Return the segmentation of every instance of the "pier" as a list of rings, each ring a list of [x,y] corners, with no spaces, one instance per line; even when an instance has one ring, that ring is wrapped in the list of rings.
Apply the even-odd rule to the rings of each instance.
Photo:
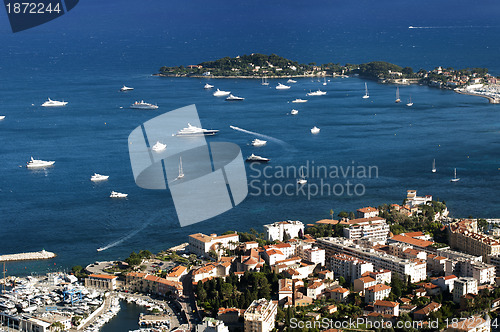
[[[53,258],[57,256],[55,253],[42,250],[43,251],[36,252],[32,252],[13,254],[4,255],[0,255],[0,262],[22,261],[25,260],[38,260],[49,259]]]

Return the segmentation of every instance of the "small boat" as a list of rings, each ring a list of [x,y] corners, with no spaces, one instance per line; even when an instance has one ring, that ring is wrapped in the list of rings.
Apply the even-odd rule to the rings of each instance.
[[[451,180],[450,178],[450,182],[457,182],[461,179],[459,178],[457,178],[456,171],[456,167],[454,170],[454,176]]]
[[[267,141],[258,139],[254,139],[251,144],[252,146],[259,147],[266,145]]]
[[[285,85],[281,83],[277,83],[279,84],[275,87],[277,90],[283,90],[290,89],[290,86]]]
[[[0,120],[4,120],[6,116],[2,116],[4,115],[0,116]]]
[[[262,80],[262,81],[261,85],[268,86],[269,84],[268,80],[267,82],[267,77],[263,77]]]
[[[292,103],[306,103],[308,100],[298,98],[298,99],[293,100]]]
[[[31,156],[31,160],[28,162],[26,167],[29,168],[42,168],[51,166],[56,162],[54,161],[49,161],[37,160],[32,157]]]
[[[435,164],[435,160],[434,158],[432,166],[432,170],[430,170],[434,173],[436,173],[437,170]]]
[[[306,95],[309,96],[318,96],[325,95],[328,93],[323,91],[322,91],[318,89],[317,91],[307,93]]]
[[[227,96],[230,95],[231,92],[229,91],[225,91],[218,89],[213,93],[213,96],[219,97],[223,96]]]
[[[369,97],[368,88],[367,89],[367,84],[365,81],[365,95],[361,98],[366,99],[370,98]]]
[[[399,87],[397,87],[396,96],[395,104],[396,103],[400,103],[401,101],[399,94]]]
[[[176,136],[200,136],[202,135],[207,136],[211,136],[216,134],[219,130],[211,130],[205,129],[191,125],[192,124],[188,123],[188,127],[184,128],[178,132]]]
[[[307,180],[304,176],[303,172],[303,168],[301,167],[299,171],[300,175],[300,177],[301,178],[297,179],[297,184],[302,185],[303,185],[307,183]]]
[[[122,92],[134,90],[134,88],[125,86],[124,84],[122,88],[120,88],[120,92],[121,90]]]
[[[158,152],[165,150],[165,149],[167,145],[162,143],[158,141],[153,145],[152,149],[153,151]]]
[[[292,109],[290,113],[292,115],[297,115],[299,111],[295,109]]]
[[[97,173],[93,173],[95,174],[91,176],[91,181],[95,182],[108,180],[109,176],[102,175]]]
[[[60,101],[51,100],[49,97],[48,100],[44,102],[41,106],[46,107],[60,107],[65,106],[69,103],[68,102]]]
[[[183,172],[182,161],[182,157],[180,157],[179,168],[179,173],[177,177],[177,179],[185,178],[183,177],[185,176]]]
[[[320,132],[320,128],[319,128],[315,126],[312,128],[310,129],[312,130],[310,130],[312,134],[318,134]]]
[[[209,89],[214,88],[214,85],[209,85],[211,84],[206,83],[204,87],[204,89]]]
[[[106,249],[105,247],[101,247],[97,249],[98,252],[102,251]]]
[[[297,81],[292,79],[288,79],[287,83],[297,83]]]
[[[408,102],[408,103],[405,105],[409,107],[413,106],[413,103],[411,99],[411,95]]]
[[[125,198],[129,195],[128,194],[116,192],[114,191],[112,191],[110,195],[110,198]]]
[[[133,103],[130,107],[132,109],[145,109],[149,110],[152,109],[156,109],[160,108],[156,105],[152,105],[154,104],[147,103],[142,100],[140,101],[142,102],[137,102],[137,101]]]
[[[245,160],[248,162],[259,162],[266,163],[270,161],[270,159],[255,155],[253,153]]]
[[[229,101],[243,101],[245,98],[235,96],[231,94],[224,100]]]

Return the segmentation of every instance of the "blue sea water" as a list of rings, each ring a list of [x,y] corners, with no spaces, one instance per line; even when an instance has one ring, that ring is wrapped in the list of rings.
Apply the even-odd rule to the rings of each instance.
[[[12,35],[3,11],[0,15],[0,93],[1,103],[0,114],[7,116],[0,124],[0,254],[45,249],[59,254],[53,261],[8,263],[9,273],[43,272],[106,259],[119,259],[141,249],[158,251],[186,241],[188,233],[219,233],[231,229],[261,231],[264,224],[285,219],[296,219],[309,223],[329,216],[329,210],[352,210],[364,206],[403,201],[407,188],[445,200],[454,216],[499,217],[498,200],[500,121],[498,105],[489,105],[487,100],[421,86],[400,87],[402,104],[394,104],[395,87],[368,82],[371,98],[363,100],[364,81],[357,78],[333,79],[325,86],[312,79],[301,79],[287,91],[275,91],[276,79],[266,88],[257,80],[209,80],[212,85],[247,98],[241,103],[227,103],[204,90],[205,79],[151,77],[162,65],[186,65],[222,57],[255,52],[274,53],[303,62],[359,63],[381,59],[413,68],[454,67],[489,67],[492,74],[499,75],[500,27],[493,22],[499,6],[492,1],[469,8],[467,1],[454,1],[447,17],[439,16],[452,2],[430,3],[426,10],[383,1],[377,7],[368,1],[319,3],[306,6],[300,3],[231,3],[232,16],[221,10],[228,5],[214,4],[209,9],[200,1],[176,5],[151,1],[125,2],[84,1],[63,17],[31,30]],[[239,143],[245,156],[253,152],[271,158],[271,165],[298,166],[314,161],[315,165],[352,166],[377,166],[379,177],[360,181],[367,188],[363,196],[275,197],[249,195],[238,207],[206,222],[180,228],[169,192],[143,190],[135,185],[128,157],[127,138],[132,130],[155,115],[195,103],[204,127],[220,129],[220,135],[209,139]],[[247,145],[255,137],[229,129],[230,124],[286,141],[287,147],[271,142],[258,150]],[[34,172],[22,167],[31,156],[56,162],[54,167]],[[288,102],[318,88],[328,91],[327,96],[310,98],[307,104],[292,104]],[[130,110],[127,106],[138,99],[159,104],[158,111]],[[66,108],[45,109],[39,106],[47,98],[68,100]],[[108,182],[94,184],[88,180],[94,172],[110,175]],[[130,194],[127,200],[108,199],[111,189]],[[125,83],[136,90],[122,94],[117,90]],[[279,184],[295,183],[295,178],[271,180]],[[455,167],[461,182],[449,183]],[[434,157],[439,171],[434,175],[429,171]],[[114,242],[118,244],[100,253],[96,249]],[[322,129],[316,137],[308,131],[315,125]],[[415,104],[410,109],[404,105],[410,95]],[[300,109],[297,116],[286,115],[293,108]],[[410,25],[423,28],[408,29]]]

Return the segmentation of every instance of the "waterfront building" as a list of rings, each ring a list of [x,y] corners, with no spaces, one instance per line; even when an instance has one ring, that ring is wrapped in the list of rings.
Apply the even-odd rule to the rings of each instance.
[[[349,227],[345,227],[343,230],[343,234],[345,238],[352,239],[376,239],[385,241],[386,240],[390,230],[387,224],[385,219],[378,217],[370,217],[368,218],[364,218],[354,219],[349,221]]]
[[[417,196],[417,191],[415,190],[407,190],[407,194],[406,203],[407,204],[411,207],[429,203],[433,200],[431,195],[422,196],[422,197]]]
[[[187,248],[189,252],[193,253],[199,256],[207,257],[210,251],[212,250],[220,255],[223,249],[227,249],[234,250],[239,243],[239,235],[236,233],[218,236],[216,234],[206,235],[199,233],[189,235],[188,240],[189,244]]]
[[[299,221],[293,221],[289,220],[287,221],[276,222],[272,224],[264,225],[264,227],[266,234],[266,239],[269,241],[279,241],[283,242],[289,239],[298,238],[300,233],[304,234],[304,224]]]
[[[99,274],[92,274],[88,276],[90,277],[85,278],[84,284],[86,288],[87,287],[102,289],[107,290],[115,290],[117,285],[117,281],[118,277],[116,276],[107,275]]]
[[[379,210],[375,208],[371,207],[363,207],[365,208],[358,209],[356,214],[357,218],[366,218],[377,217],[379,214]]]
[[[478,290],[477,286],[478,286],[477,280],[471,277],[461,277],[454,281],[453,294],[453,301],[456,303],[460,303],[460,298],[465,295],[468,294],[472,294],[476,295],[478,294]]]
[[[179,297],[183,295],[183,288],[182,283],[178,282],[170,281],[169,280],[145,273],[135,272],[131,272],[126,275],[126,282],[125,286],[129,291],[136,292],[141,292],[155,294],[159,295],[164,296],[171,294],[174,296]]]
[[[196,284],[199,280],[203,282],[212,278],[225,277],[229,275],[230,272],[231,262],[222,261],[220,262],[210,262],[201,267],[196,269],[192,271],[192,282]]]
[[[186,275],[187,275],[187,267],[181,265],[174,267],[166,276],[165,280],[180,282],[182,277]]]
[[[482,233],[477,232],[477,225],[476,230],[465,223],[467,221],[461,221],[448,225],[450,237],[450,247],[461,250],[473,255],[482,256],[484,261],[487,261],[489,256],[495,256],[500,254],[500,242],[492,237]]]
[[[263,299],[254,300],[244,313],[244,332],[269,332],[273,330],[275,325],[275,319],[277,312],[277,303],[274,301]]]

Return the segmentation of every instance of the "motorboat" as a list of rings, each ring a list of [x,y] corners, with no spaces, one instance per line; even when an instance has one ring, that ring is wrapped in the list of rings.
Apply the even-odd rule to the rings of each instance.
[[[91,181],[95,182],[108,180],[109,176],[103,175],[97,173],[93,173],[95,174],[91,176]]]
[[[29,168],[42,168],[51,166],[56,162],[54,161],[49,161],[37,160],[32,157],[31,156],[31,160],[28,162],[26,167]]]
[[[279,84],[275,87],[277,90],[283,90],[290,89],[290,86],[285,85],[281,83],[277,83]]]
[[[206,83],[204,87],[204,89],[209,89],[214,88],[214,85],[209,85],[211,84]]]
[[[7,116],[2,116],[4,115],[0,116],[0,120],[6,119],[4,118]]]
[[[231,94],[229,94],[229,96],[224,100],[229,101],[243,101],[245,98],[235,96]]]
[[[299,111],[295,109],[292,109],[290,113],[292,115],[297,115]]]
[[[266,145],[267,141],[258,139],[257,138],[253,140],[251,144],[252,146],[259,147]]]
[[[130,108],[135,109],[156,109],[160,108],[156,105],[152,105],[154,104],[147,103],[142,100],[140,101],[142,102],[137,102],[137,101],[133,103],[130,107]]]
[[[188,122],[188,127],[184,128],[178,132],[176,136],[200,136],[202,135],[207,136],[211,136],[216,134],[219,130],[214,130],[202,129],[204,128],[194,126],[189,123]]]
[[[116,192],[117,191],[111,191],[110,198],[125,198],[129,195],[128,194]]]
[[[298,99],[293,100],[292,103],[306,103],[308,100],[298,98]]]
[[[253,153],[245,160],[248,162],[259,162],[266,163],[270,161],[270,159],[255,155]]]
[[[320,90],[318,90],[316,91],[307,93],[307,96],[318,96],[325,95],[328,93]]]
[[[119,90],[123,92],[128,91],[134,90],[134,88],[125,86],[124,84],[123,87]]]
[[[51,100],[49,97],[48,100],[44,102],[41,106],[46,107],[60,107],[65,106],[69,103],[68,102],[60,101]]]
[[[231,92],[229,91],[225,91],[218,89],[213,93],[213,96],[219,97],[223,96],[227,96],[230,95]]]
[[[320,128],[319,128],[315,126],[312,128],[311,129],[311,133],[314,134],[318,134],[320,132]]]
[[[167,145],[162,143],[158,141],[152,146],[152,150],[156,152],[159,152],[165,150],[165,149]]]
[[[297,83],[297,81],[292,79],[288,79],[287,83]]]

